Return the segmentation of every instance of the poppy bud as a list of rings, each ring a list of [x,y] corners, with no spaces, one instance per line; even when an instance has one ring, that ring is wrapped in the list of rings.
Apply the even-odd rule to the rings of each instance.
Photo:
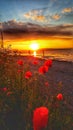
[[[25,74],[25,78],[28,79],[32,76],[32,73],[29,71],[28,70]]]
[[[58,101],[59,100],[63,100],[63,96],[60,92],[57,96]]]
[[[33,116],[33,126],[34,130],[42,130],[43,127],[44,129],[47,125],[48,121],[48,116],[49,112],[48,108],[44,107],[38,107],[40,108],[36,108],[34,111]]]

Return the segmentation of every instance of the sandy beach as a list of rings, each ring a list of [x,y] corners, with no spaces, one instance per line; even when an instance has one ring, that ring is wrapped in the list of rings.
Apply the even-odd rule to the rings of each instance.
[[[69,62],[63,61],[53,60],[53,62],[52,66],[46,74],[46,79],[44,80],[49,82],[49,88],[52,95],[57,93],[59,92],[63,94],[65,96],[63,97],[69,99],[67,103],[68,104],[70,105],[68,105],[69,109],[73,110],[73,62]],[[39,59],[39,62],[41,62],[40,64],[42,65],[44,63],[45,59]],[[42,80],[42,85],[44,84]],[[25,59],[26,61],[26,58]]]
[[[69,102],[71,107],[73,107],[73,63],[72,62],[58,61],[54,60],[53,63],[53,64],[48,73],[48,76],[47,77],[49,81],[53,87],[53,89],[57,89],[56,90],[58,89],[56,87],[60,86],[61,88],[61,92],[62,92],[64,96],[68,96],[70,99],[70,101]]]
[[[45,80],[49,82],[49,85],[52,96],[54,92],[58,93],[59,92],[63,94],[64,98],[64,100],[65,98],[67,102],[65,102],[68,108],[69,109],[73,111],[73,62],[60,61],[54,60],[53,61],[52,67],[51,67],[46,75],[47,79]]]
[[[9,97],[10,101],[9,106],[11,109],[10,103],[11,103],[14,109],[8,113],[8,110],[7,112],[4,120],[6,123],[8,125],[6,126],[11,128],[12,125],[14,125],[14,129],[16,125],[16,129],[18,126],[18,122],[20,122],[21,118],[23,121],[23,123],[21,120],[22,128],[24,125],[24,119],[28,119],[27,116],[28,118],[28,114],[31,119],[31,117],[28,112],[27,111],[31,111],[32,106],[31,104],[33,101],[33,96],[37,95],[35,99],[34,97],[34,101],[37,101],[35,100],[36,98],[38,102],[35,104],[34,105],[40,104],[41,106],[41,102],[42,100],[44,105],[49,107],[50,111],[50,113],[52,113],[52,109],[50,108],[54,108],[58,107],[54,105],[56,105],[55,102],[57,96],[60,92],[63,96],[63,100],[61,105],[62,105],[61,109],[62,109],[65,115],[64,115],[65,117],[67,112],[67,118],[70,118],[68,124],[68,128],[72,128],[72,119],[71,119],[73,115],[72,116],[73,112],[73,62],[60,61],[56,60],[52,60],[52,66],[48,68],[48,70],[46,73],[42,74],[39,73],[39,66],[40,68],[44,64],[47,59],[43,58],[35,57],[31,56],[27,56],[15,55],[14,56],[10,56],[8,57],[6,67],[7,65],[5,72],[9,72],[7,73],[4,73],[4,77],[8,76],[9,73],[9,77],[14,84],[12,84],[9,86],[8,86],[9,88],[5,89],[7,88],[4,89],[5,94],[8,92],[8,90],[7,89],[11,89],[13,93],[11,93],[8,97]],[[21,86],[21,80],[20,80],[20,82],[14,82],[15,81],[19,81],[20,78],[21,79],[21,75],[22,73],[20,72],[24,72],[23,75],[24,74],[28,71],[30,71],[32,74],[31,78],[28,80],[27,81],[28,89],[25,89],[24,86],[27,80],[23,80],[24,82],[22,82],[23,84],[23,90],[28,90],[26,95],[25,91],[23,91],[24,95],[24,97],[22,98],[17,98],[16,94],[18,95],[19,90],[18,92],[19,83],[20,83],[20,88]],[[25,99],[24,100],[25,101],[30,101],[30,105],[28,105],[27,109],[26,109],[25,108],[26,113],[24,118],[23,118],[19,115],[21,115],[21,109],[19,109],[18,108],[20,99]],[[33,90],[33,92],[30,97],[31,97],[32,100],[27,100],[27,98],[29,94],[30,90]],[[6,127],[5,129],[2,123],[0,127],[0,128],[6,130]],[[5,97],[2,94],[3,98],[0,99],[3,99],[3,101],[7,96],[6,94]],[[16,103],[18,101],[17,105],[14,105],[14,99],[15,99]],[[18,119],[16,118],[16,114],[15,114],[16,112],[19,117]],[[50,130],[55,130],[53,128],[55,124],[54,124]],[[38,64],[34,64],[34,61],[37,61]],[[16,97],[13,99],[11,95],[12,95]],[[15,125],[15,120],[17,120],[17,123]],[[23,70],[23,71],[17,71],[21,69]],[[9,123],[10,121],[11,125],[9,127]],[[23,68],[27,69],[26,70],[25,72],[24,70]],[[12,123],[11,118],[14,122],[14,123]],[[26,127],[27,125],[29,121],[29,119],[28,122],[26,123]],[[66,129],[67,130],[69,130],[67,127],[66,125]],[[9,71],[8,70],[8,64],[9,66]],[[48,83],[46,86],[45,83]],[[35,88],[39,88],[40,89],[35,89]],[[40,91],[35,91],[35,90],[39,90]],[[7,99],[6,101],[8,102],[8,98]],[[61,129],[59,130],[63,130],[65,129]],[[24,104],[24,109],[25,107],[25,105]],[[14,79],[17,78],[17,80]],[[39,99],[37,98],[38,96],[39,98]],[[53,100],[54,102],[54,103],[52,102]],[[23,128],[20,129],[23,130]],[[13,77],[16,76],[18,77]],[[25,103],[26,105],[26,102],[24,102]],[[65,112],[66,109],[66,114]],[[31,121],[30,124],[31,126]],[[31,128],[32,130],[32,125]],[[12,88],[13,86],[13,90]],[[14,93],[15,91],[16,93]],[[64,108],[63,106],[64,104]],[[19,108],[21,108],[20,106]],[[11,113],[12,111],[12,115]],[[14,73],[15,72],[17,73]],[[11,74],[13,75],[10,75]],[[15,85],[17,86],[14,86]],[[20,105],[21,107],[21,104]],[[17,110],[18,109],[18,112]],[[66,118],[65,119],[66,121]],[[49,125],[48,126],[49,128]]]
[[[48,83],[54,88],[52,89],[56,89],[57,86],[61,86],[61,92],[65,94],[64,95],[68,96],[68,94],[71,98],[72,99],[73,99],[73,62],[62,61],[54,60],[53,61],[52,66],[46,74],[46,79],[47,77],[46,81],[50,82]],[[39,58],[35,57],[37,58],[34,57],[32,60],[32,57],[27,57],[29,58],[25,57],[24,58],[25,62],[28,58],[29,59],[31,63],[35,60],[33,59],[37,59],[39,61],[40,65],[39,66],[43,65],[43,63],[44,63],[46,59],[44,58]],[[71,99],[71,105],[73,105],[73,103]],[[33,67],[32,70],[34,71]]]
[[[43,87],[44,85],[44,81],[45,79],[45,83],[47,81],[49,82],[49,86],[50,92],[52,95],[55,94],[59,93],[59,92],[63,94],[64,96],[64,98],[69,99],[67,103],[68,105],[69,103],[69,107],[73,112],[73,62],[63,61],[56,60],[52,60],[53,62],[52,61],[52,66],[49,70],[45,75],[45,76],[44,80],[43,79],[39,79],[41,82]],[[45,60],[48,60],[44,58],[43,58],[28,56],[20,56],[20,58],[18,56],[18,60],[19,59],[24,59],[24,61],[27,61],[28,65],[29,63],[31,67],[30,67],[32,71],[37,70],[38,70],[39,67],[44,64]],[[35,67],[32,66],[32,64],[34,60],[38,60],[38,62],[39,64]]]

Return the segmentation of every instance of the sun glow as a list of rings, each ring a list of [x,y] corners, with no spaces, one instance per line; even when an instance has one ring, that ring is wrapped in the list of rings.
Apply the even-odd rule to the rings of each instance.
[[[37,50],[39,47],[38,43],[32,43],[30,46],[31,49],[33,50]]]
[[[37,53],[36,55],[36,51],[33,52],[34,57],[36,57]]]

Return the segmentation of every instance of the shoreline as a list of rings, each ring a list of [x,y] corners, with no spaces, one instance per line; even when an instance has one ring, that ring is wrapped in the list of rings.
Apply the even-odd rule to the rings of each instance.
[[[65,97],[69,97],[70,100],[69,101],[72,107],[73,107],[73,62],[67,61],[69,62],[65,61],[61,61],[53,59],[52,61],[53,61],[52,67],[50,68],[46,74],[46,78],[45,81],[48,81],[50,85],[51,93],[54,94],[56,90],[56,94],[58,92],[57,90],[58,86],[61,86],[61,90],[59,92],[61,93],[62,92],[64,96]],[[32,71],[32,72],[36,69],[38,72],[38,68],[42,65],[44,64],[44,62],[46,59],[42,57],[43,58],[37,57],[29,56],[15,55],[13,56],[9,56],[9,59],[12,60],[12,58],[16,60],[13,60],[16,62],[18,60],[23,60],[25,65],[26,61],[28,65],[29,63],[30,65],[30,71]],[[32,63],[34,60],[38,60],[39,64],[38,66],[37,64],[35,68],[35,66],[33,67]],[[42,86],[43,84],[44,83],[40,80],[42,79],[38,79],[42,82]],[[50,59],[49,57],[48,59]]]
[[[44,73],[45,74],[40,74],[38,70],[44,63],[46,59],[42,58],[35,57],[31,56],[27,56],[16,55],[12,56],[8,56],[7,59],[8,63],[5,71],[7,73],[4,75],[6,77],[8,73],[6,71],[7,69],[8,71],[8,64],[11,65],[9,68],[9,72],[11,72],[8,77],[11,76],[11,78],[9,79],[14,79],[17,75],[17,79],[18,79],[22,78],[20,77],[22,73],[16,73],[21,67],[23,69],[19,72],[23,72],[24,75],[27,71],[33,72],[32,73],[32,77],[29,81],[29,89],[28,88],[28,84],[24,84],[26,83],[26,81],[24,82],[23,83],[23,87],[20,85],[22,83],[20,82],[19,83],[15,84],[16,82],[13,82],[16,81],[16,80],[10,80],[13,81],[10,83],[15,83],[12,85],[13,84],[9,84],[8,89],[10,86],[10,89],[13,93],[13,96],[8,96],[10,97],[6,99],[11,103],[12,101],[12,106],[13,108],[6,112],[5,118],[3,119],[5,122],[7,127],[11,129],[12,128],[16,129],[19,128],[19,125],[22,124],[22,128],[20,129],[25,129],[28,124],[28,121],[26,124],[26,119],[28,119],[28,115],[25,113],[25,117],[22,117],[22,112],[19,106],[21,105],[20,102],[21,101],[27,101],[28,97],[29,92],[32,92],[30,98],[31,96],[31,100],[28,101],[30,101],[26,108],[24,112],[29,112],[29,111],[31,112],[31,108],[33,108],[32,104],[31,106],[33,100],[36,101],[33,97],[32,94],[36,94],[39,98],[38,102],[36,102],[36,104],[40,103],[41,106],[41,102],[39,101],[43,101],[43,104],[49,107],[49,108],[52,113],[53,108],[57,108],[60,106],[56,106],[56,104],[51,100],[56,101],[53,99],[56,99],[57,95],[61,93],[63,96],[62,107],[61,109],[64,113],[65,119],[66,117],[66,111],[67,113],[67,117],[69,117],[68,119],[70,120],[68,124],[71,129],[73,124],[73,122],[72,122],[73,104],[73,64],[72,62],[60,61],[54,59],[52,65],[52,67],[48,68],[48,72]],[[26,85],[27,89],[23,89],[24,98],[23,95],[19,96],[18,92],[20,92],[21,91],[24,86],[25,85]],[[24,63],[20,65],[17,65],[17,61],[19,61],[20,60]],[[13,98],[15,94],[16,94],[16,100],[15,102],[16,104],[13,103],[15,98]],[[0,127],[2,129],[6,128],[3,125],[2,123]],[[35,87],[37,88],[38,84],[39,86],[39,93]],[[38,61],[38,64],[33,64],[34,61]],[[16,86],[21,87],[21,89],[17,89],[16,91]],[[24,68],[28,67],[25,71],[23,70]],[[33,91],[28,91],[31,87],[31,90],[35,90]],[[32,128],[31,123],[30,121],[30,126],[32,130]],[[53,106],[49,105],[50,103],[51,102]],[[17,93],[14,94],[14,91],[15,89],[15,91]],[[48,85],[45,85],[45,83],[48,83]],[[31,119],[30,116],[31,115],[29,115],[29,119]],[[12,88],[13,86],[13,91],[12,90],[11,86]],[[21,80],[17,80],[18,81],[22,81]],[[26,111],[27,109],[28,107],[28,111]],[[3,63],[5,63],[5,60],[4,61]],[[67,121],[66,119],[63,120]],[[20,66],[23,65],[22,67]],[[35,81],[34,83],[32,82]],[[66,128],[67,130],[67,125]],[[49,127],[52,128],[54,127]],[[5,57],[3,58],[5,59]],[[33,87],[34,89],[32,89]],[[27,91],[28,93],[26,93]],[[24,105],[25,106],[25,102]],[[64,104],[64,108],[63,106]],[[55,112],[54,110],[53,112]],[[9,124],[10,122],[10,126]],[[15,74],[14,72],[15,71]],[[34,80],[31,80],[32,79]],[[4,99],[4,96],[3,97]],[[27,95],[27,98],[26,97]],[[9,99],[11,100],[8,100]],[[23,100],[20,100],[21,99]],[[28,102],[26,103],[27,104]]]
[[[35,58],[42,60],[45,60],[50,59],[54,61],[64,62],[68,62],[73,63],[73,61],[65,60],[55,58],[47,57],[39,56],[27,55],[17,55],[17,57],[22,57],[27,58],[25,57],[32,58],[32,57]]]
[[[55,58],[53,57],[51,58],[51,56],[49,57],[36,57],[38,58],[46,60],[49,59],[53,59],[51,60],[56,61],[65,62],[69,62],[73,63],[73,61],[61,59]]]
[[[69,104],[69,105],[71,108],[73,112],[73,63],[71,62],[67,62],[63,61],[65,62],[59,61],[54,60],[53,63],[51,70],[50,68],[49,70],[47,79],[51,85],[49,86],[54,88],[52,90],[53,92],[51,93],[54,93],[54,91],[58,92],[58,87],[60,92],[61,93],[62,93],[64,97],[65,98],[69,98],[69,102],[68,100]]]
[[[67,61],[69,62],[65,61],[59,61],[54,59],[55,60],[52,60],[53,62],[52,66],[46,74],[46,79],[44,80],[49,82],[49,86],[50,88],[51,94],[55,94],[55,92],[58,93],[58,91],[63,94],[63,95],[65,98],[69,98],[69,106],[73,112],[73,62]],[[34,57],[33,60],[32,59],[32,57],[28,58],[31,60],[29,61],[33,61],[35,59],[37,59],[40,63],[40,65],[44,65],[43,64],[46,59],[42,58]],[[27,56],[26,58],[23,59],[27,60]],[[33,69],[33,67],[30,68]],[[42,84],[43,86],[43,83]]]

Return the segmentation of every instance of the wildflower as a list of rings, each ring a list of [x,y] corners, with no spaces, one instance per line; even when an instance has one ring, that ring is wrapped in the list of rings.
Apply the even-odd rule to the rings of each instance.
[[[49,111],[48,108],[42,106],[42,107],[37,108],[34,110],[33,117],[33,126],[34,130],[41,130],[47,126],[48,120]]]
[[[59,100],[63,100],[63,96],[60,92],[57,96],[58,101]]]
[[[7,96],[9,96],[13,93],[10,91],[8,93],[7,91]]]
[[[4,92],[8,90],[7,89],[5,86],[3,89]]]
[[[48,68],[45,64],[43,67],[42,65],[39,69],[39,73],[43,74],[47,72],[48,72]]]
[[[49,86],[49,83],[47,82],[45,82],[45,86]]]
[[[32,64],[37,65],[38,63],[38,61],[36,60],[32,62],[34,63]]]
[[[27,79],[31,77],[32,75],[33,74],[29,71],[28,70],[25,74],[25,78]]]
[[[52,65],[52,60],[50,59],[48,60],[46,60],[44,64],[49,67],[53,66]]]
[[[19,73],[23,72],[19,69],[18,72]]]
[[[23,61],[21,60],[19,60],[17,61],[18,65],[23,65]]]

